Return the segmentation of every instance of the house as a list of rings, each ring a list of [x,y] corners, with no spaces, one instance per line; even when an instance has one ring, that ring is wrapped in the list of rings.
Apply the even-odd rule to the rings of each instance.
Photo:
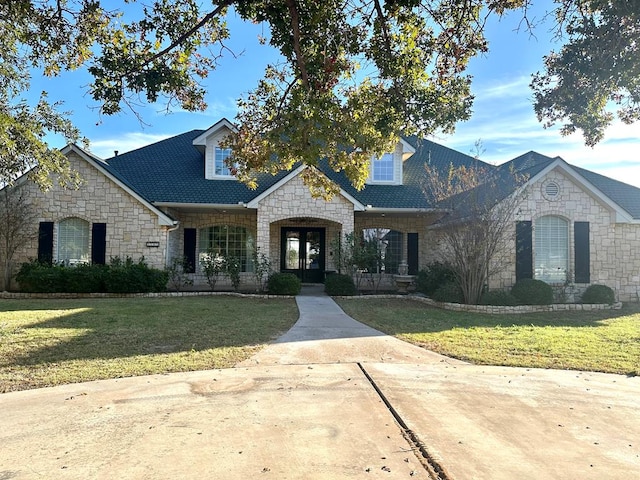
[[[104,161],[72,144],[62,150],[85,181],[79,190],[65,190],[55,187],[44,194],[30,184],[31,197],[39,207],[38,237],[23,246],[16,259],[18,263],[31,258],[52,261],[105,263],[112,257],[144,257],[150,265],[163,268],[179,257],[187,258],[196,287],[207,285],[198,260],[210,250],[239,258],[245,286],[253,281],[251,256],[255,248],[270,258],[274,270],[295,273],[305,282],[322,282],[327,271],[336,270],[336,240],[351,232],[379,241],[386,257],[385,274],[396,273],[398,262],[407,262],[410,275],[440,258],[436,240],[437,234],[431,227],[446,211],[426,199],[423,189],[426,162],[438,168],[477,164],[478,160],[428,140],[402,139],[394,151],[372,160],[369,179],[364,190],[356,191],[342,174],[320,167],[323,172],[340,186],[340,193],[328,201],[312,197],[300,177],[304,166],[274,175],[260,175],[257,190],[251,190],[235,179],[224,161],[231,153],[218,145],[233,126],[224,118],[206,130],[193,130]],[[576,284],[602,283],[614,288],[621,300],[636,300],[640,283],[640,260],[634,254],[640,243],[640,189],[570,165],[562,160],[530,152],[508,162],[508,167],[527,174],[529,194],[514,214],[510,263],[501,274],[491,279],[491,287],[500,288],[511,286],[517,278],[534,277],[553,283],[564,282],[571,273]],[[481,163],[487,169],[505,168]]]

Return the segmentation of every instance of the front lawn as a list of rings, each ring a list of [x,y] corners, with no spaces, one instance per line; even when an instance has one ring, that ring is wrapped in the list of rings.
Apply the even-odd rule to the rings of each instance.
[[[0,300],[0,392],[4,392],[91,380],[150,374],[230,367],[254,354],[267,343],[289,329],[299,316],[293,299],[263,299],[226,296],[204,296],[198,297],[49,300]]]
[[[420,302],[402,299],[336,299],[347,314],[365,324],[406,341],[422,346],[436,352],[476,364],[584,370],[634,375],[640,375],[640,305],[634,304],[619,310],[559,312],[512,315],[493,315],[448,311],[427,306]]]

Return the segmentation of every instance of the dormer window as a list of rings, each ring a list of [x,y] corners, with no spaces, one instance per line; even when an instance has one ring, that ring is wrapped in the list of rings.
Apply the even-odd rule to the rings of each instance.
[[[232,173],[233,168],[229,168],[226,162],[232,153],[231,149],[221,147],[228,134],[235,131],[235,127],[226,119],[223,119],[214,125],[193,140],[193,145],[204,155],[204,174],[206,179],[211,180],[233,180],[237,177]]]
[[[395,168],[394,161],[394,155],[391,153],[386,153],[379,157],[374,157],[372,164],[372,180],[375,182],[392,182],[395,180],[394,175]]]
[[[226,163],[226,159],[231,156],[231,149],[227,148],[222,148],[216,145],[215,150],[215,176],[233,176],[229,168]]]

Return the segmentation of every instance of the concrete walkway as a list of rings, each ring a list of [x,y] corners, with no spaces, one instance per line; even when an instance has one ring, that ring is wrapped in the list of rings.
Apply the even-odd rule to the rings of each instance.
[[[386,336],[347,317],[331,299],[314,291],[296,298],[301,317],[292,330],[250,360],[232,369],[119,379],[4,394],[0,396],[0,480],[42,478],[81,479],[174,479],[179,478],[245,479],[435,478],[458,479],[637,479],[640,467],[640,379],[595,373],[474,366],[448,359]]]

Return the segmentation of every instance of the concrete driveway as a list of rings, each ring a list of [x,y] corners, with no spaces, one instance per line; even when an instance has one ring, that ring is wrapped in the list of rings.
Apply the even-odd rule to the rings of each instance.
[[[128,378],[71,385],[0,395],[0,480],[43,478],[77,479],[166,479],[187,478],[240,479],[440,478],[445,479],[628,479],[640,477],[640,379],[614,375],[565,371],[473,366],[420,349],[365,326],[346,316],[328,296],[297,296],[301,317],[292,330],[254,357],[233,369]]]

